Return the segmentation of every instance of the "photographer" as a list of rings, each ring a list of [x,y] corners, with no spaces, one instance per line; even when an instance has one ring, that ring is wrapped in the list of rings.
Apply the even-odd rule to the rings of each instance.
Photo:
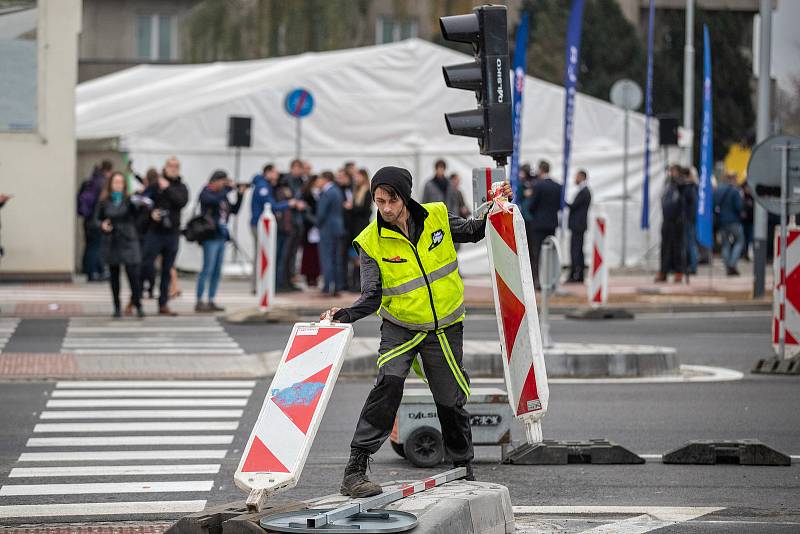
[[[122,172],[114,172],[106,183],[101,193],[91,220],[93,226],[101,230],[101,257],[110,270],[110,278],[114,307],[114,317],[121,317],[120,298],[120,266],[124,264],[131,290],[131,305],[136,309],[138,317],[144,316],[141,304],[142,289],[140,268],[141,264],[141,252],[138,233],[136,227],[137,216],[142,208],[147,208],[152,201],[145,197],[129,195],[127,180]]]
[[[234,184],[225,171],[217,170],[211,176],[208,183],[199,196],[199,200],[202,216],[207,216],[216,223],[216,232],[214,236],[201,242],[203,250],[203,264],[197,280],[196,294],[197,300],[195,312],[210,312],[223,311],[224,308],[217,306],[214,301],[218,286],[225,252],[225,244],[230,238],[228,227],[229,215],[238,213],[241,206],[243,195],[249,184]],[[235,204],[231,205],[227,195],[236,188],[237,195]],[[203,297],[208,279],[208,301],[204,304]]]
[[[160,290],[158,302],[160,315],[175,315],[167,305],[170,293],[170,271],[173,266],[178,252],[181,223],[181,209],[188,203],[188,191],[180,176],[180,164],[176,157],[171,157],[166,162],[161,176],[159,176],[156,184],[145,189],[144,195],[152,200],[154,204],[144,237],[143,280],[154,279],[154,263],[157,256],[162,255],[161,265]]]

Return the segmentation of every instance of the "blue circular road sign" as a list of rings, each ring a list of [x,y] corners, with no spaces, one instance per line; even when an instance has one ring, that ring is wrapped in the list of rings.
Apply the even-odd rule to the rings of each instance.
[[[306,89],[299,88],[293,90],[287,94],[285,101],[285,110],[292,116],[300,118],[307,116],[313,111],[314,101],[312,94]]]

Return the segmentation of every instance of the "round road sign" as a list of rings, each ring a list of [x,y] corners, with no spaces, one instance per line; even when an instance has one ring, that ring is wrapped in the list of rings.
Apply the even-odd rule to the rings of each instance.
[[[610,93],[610,98],[612,103],[617,106],[627,110],[634,110],[640,108],[642,101],[642,91],[639,85],[635,82],[629,79],[620,79],[613,84]]]
[[[786,196],[787,202],[787,213],[791,215],[800,213],[800,137],[782,135],[770,137],[763,141],[754,148],[748,164],[747,180],[750,185],[755,200],[768,211],[775,214],[780,214],[781,210],[780,202],[784,152],[780,147],[794,147],[789,153]]]
[[[287,113],[295,117],[300,118],[308,116],[313,111],[314,101],[312,94],[308,90],[301,88],[293,90],[287,94],[285,101],[285,109]]]

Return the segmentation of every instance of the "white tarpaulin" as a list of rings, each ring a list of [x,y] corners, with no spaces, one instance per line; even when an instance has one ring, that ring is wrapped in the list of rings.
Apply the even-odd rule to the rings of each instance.
[[[296,120],[284,111],[284,98],[293,88],[303,87],[312,93],[315,105],[312,114],[302,120],[302,158],[310,160],[315,172],[338,168],[349,159],[373,172],[383,165],[401,165],[413,171],[417,193],[432,172],[434,160],[444,157],[451,171],[460,172],[465,198],[471,199],[471,168],[493,165],[490,159],[479,155],[476,140],[448,135],[442,113],[471,109],[476,105],[473,94],[445,87],[441,66],[469,61],[465,55],[416,38],[393,44],[264,60],[193,65],[143,65],[80,84],[77,91],[77,135],[80,140],[113,138],[135,163],[135,169],[142,175],[148,166],[161,167],[168,156],[177,155],[192,198],[187,210],[192,210],[198,194],[211,173],[218,167],[234,173],[234,150],[226,147],[229,116],[250,116],[253,120],[252,148],[242,149],[240,180],[248,180],[269,161],[286,170],[296,152]],[[624,113],[607,102],[579,94],[576,101],[571,170],[587,169],[595,206],[605,211],[609,218],[609,260],[614,266],[620,251],[623,135]],[[526,78],[521,161],[550,160],[553,178],[561,180],[564,88],[530,77]],[[628,264],[641,262],[648,238],[639,230],[644,145],[644,115],[630,113]],[[660,220],[659,198],[663,181],[663,160],[654,135],[650,190],[651,222],[651,246],[657,245]],[[242,248],[251,254],[249,194],[234,230]],[[184,243],[177,263],[181,268],[198,269],[200,262],[200,247]],[[488,271],[484,248],[464,247],[461,254],[482,259],[462,266],[466,272]],[[657,132],[657,123],[653,120],[652,131]]]

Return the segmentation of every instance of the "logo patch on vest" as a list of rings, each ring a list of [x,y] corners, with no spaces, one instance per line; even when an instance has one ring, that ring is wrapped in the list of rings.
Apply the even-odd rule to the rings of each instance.
[[[407,259],[399,257],[400,256],[395,256],[391,258],[382,258],[382,261],[390,263],[404,263],[408,261]]]
[[[439,229],[431,233],[432,244],[429,247],[428,251],[430,251],[439,245],[440,245],[444,237],[444,233],[442,229]]]

